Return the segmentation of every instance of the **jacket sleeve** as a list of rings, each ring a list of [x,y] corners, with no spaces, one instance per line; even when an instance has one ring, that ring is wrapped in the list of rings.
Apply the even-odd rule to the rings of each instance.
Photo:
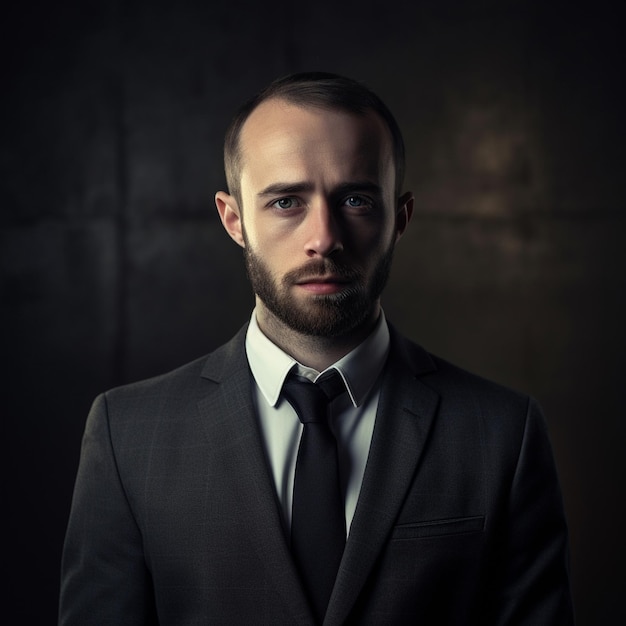
[[[501,553],[502,577],[496,584],[494,619],[488,622],[501,626],[513,624],[528,626],[571,626],[574,621],[569,579],[568,533],[558,478],[544,418],[537,404],[530,399],[524,433],[510,494],[506,526]]]
[[[59,619],[60,625],[157,624],[151,580],[144,558],[141,534],[126,497],[118,471],[110,435],[106,396],[102,395],[95,400],[87,421],[82,444],[81,455],[65,542],[62,561]]]

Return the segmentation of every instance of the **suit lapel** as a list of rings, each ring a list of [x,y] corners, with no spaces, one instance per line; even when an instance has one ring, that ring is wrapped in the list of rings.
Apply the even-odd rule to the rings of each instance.
[[[438,394],[419,380],[420,375],[433,371],[435,366],[423,350],[406,342],[392,329],[391,351],[383,378],[375,427],[363,483],[350,533],[324,624],[337,626],[345,622],[387,541],[418,466],[439,401]],[[224,488],[236,492],[241,512],[238,523],[251,542],[293,617],[293,623],[312,626],[314,620],[287,545],[275,490],[261,444],[261,436],[254,408],[252,383],[244,348],[245,327],[233,340],[208,357],[202,375],[212,384],[208,394],[198,405],[212,453],[220,455],[224,469]]]
[[[242,525],[242,533],[254,546],[261,562],[270,572],[270,578],[293,616],[294,624],[312,625],[314,622],[285,538],[276,493],[262,448],[260,432],[253,402],[253,391],[250,373],[244,349],[245,327],[233,340],[209,356],[202,373],[203,377],[213,382],[213,387],[208,396],[199,402],[198,406],[209,442],[215,454],[220,455],[225,469],[222,478],[225,489],[232,489],[237,496],[241,514],[234,522]]]
[[[346,547],[324,624],[328,626],[344,623],[387,541],[418,466],[439,401],[438,394],[421,382],[418,376],[436,369],[430,358],[422,349],[407,343],[393,331],[390,356],[384,375],[374,431],[362,487]]]

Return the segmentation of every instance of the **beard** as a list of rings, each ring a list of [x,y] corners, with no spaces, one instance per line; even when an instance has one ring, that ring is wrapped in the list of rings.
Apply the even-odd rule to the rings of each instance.
[[[393,241],[378,261],[369,279],[364,276],[363,272],[335,260],[327,259],[311,262],[284,275],[280,280],[276,279],[261,258],[254,252],[246,240],[244,255],[247,274],[255,293],[273,315],[290,328],[298,333],[310,336],[331,338],[346,335],[368,321],[387,282],[391,268],[394,246]],[[330,274],[342,280],[347,286],[340,293],[311,295],[304,302],[298,301],[293,295],[293,287],[299,280]]]

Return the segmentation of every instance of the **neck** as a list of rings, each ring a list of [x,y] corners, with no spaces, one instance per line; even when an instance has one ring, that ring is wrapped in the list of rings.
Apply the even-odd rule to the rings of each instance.
[[[296,331],[274,316],[257,297],[257,305],[256,312],[257,322],[262,332],[275,344],[301,364],[321,372],[347,354],[360,344],[372,331],[378,319],[380,312],[380,307],[378,303],[366,320],[356,328],[342,335],[329,337],[322,337],[306,335]]]

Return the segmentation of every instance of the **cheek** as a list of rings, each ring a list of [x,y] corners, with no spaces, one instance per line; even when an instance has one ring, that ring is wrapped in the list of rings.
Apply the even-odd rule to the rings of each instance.
[[[376,258],[387,251],[394,241],[394,233],[392,228],[386,224],[379,223],[363,225],[347,231],[345,241],[348,251],[353,250],[356,254],[374,262]]]
[[[271,215],[256,212],[251,215],[244,214],[243,225],[246,235],[247,241],[256,249],[262,248],[266,253],[271,252],[273,248],[286,246],[293,242],[293,226],[286,220],[279,220],[271,219]]]
[[[298,244],[297,239],[292,233],[282,232],[276,229],[256,230],[254,236],[250,238],[249,242],[255,252],[264,260],[266,264],[276,267],[285,266],[296,261],[298,257]]]
[[[289,247],[289,239],[283,241],[280,237],[272,236],[266,232],[260,233],[254,230],[254,233],[247,232],[246,244],[249,250],[275,279],[293,269],[297,266],[297,256],[294,249]]]

